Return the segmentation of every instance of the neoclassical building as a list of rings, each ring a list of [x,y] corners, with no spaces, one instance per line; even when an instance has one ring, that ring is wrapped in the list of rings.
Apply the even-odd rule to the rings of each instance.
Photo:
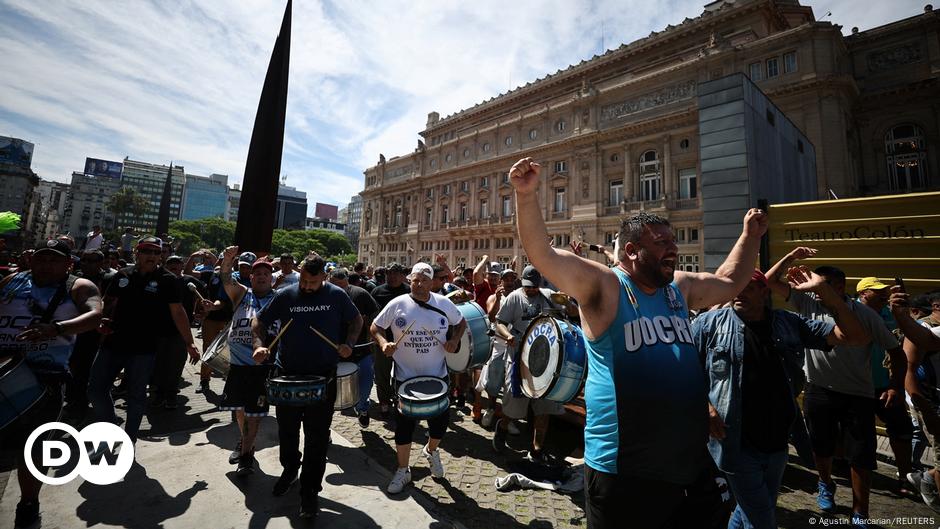
[[[702,240],[708,236],[702,224],[696,85],[737,72],[745,73],[814,144],[819,199],[940,189],[940,17],[928,4],[921,14],[843,37],[841,25],[816,20],[812,8],[791,0],[720,0],[706,5],[701,16],[681,22],[443,118],[431,111],[415,151],[387,159],[380,154],[378,164],[365,170],[359,259],[378,266],[393,261],[409,264],[444,253],[451,265],[476,263],[484,253],[501,262],[525,258],[514,234],[514,202],[507,169],[520,157],[530,156],[544,165],[540,198],[550,234],[558,246],[577,239],[592,243],[611,243],[623,216],[642,209],[668,216],[676,229],[682,269],[697,270],[702,262]]]

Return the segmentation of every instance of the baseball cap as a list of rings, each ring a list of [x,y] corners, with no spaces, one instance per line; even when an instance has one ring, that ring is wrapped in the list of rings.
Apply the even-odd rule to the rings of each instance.
[[[240,266],[241,264],[252,265],[257,261],[257,255],[251,252],[244,252],[239,255],[237,264]]]
[[[168,263],[175,262],[183,262],[183,258],[181,256],[177,255],[170,255],[165,261],[165,263],[170,264]]]
[[[420,274],[425,276],[429,279],[433,279],[434,274],[431,265],[424,263],[419,262],[414,265],[408,278],[413,278]]]
[[[256,259],[252,264],[252,270],[256,269],[255,268],[263,266],[273,270],[273,263],[266,259],[262,258],[260,259]]]
[[[38,255],[42,252],[53,252],[65,257],[69,257],[71,250],[67,242],[56,239],[51,239],[46,242],[44,246],[41,246],[34,251],[34,255]]]
[[[510,274],[511,274],[515,275],[515,271],[509,268],[505,268],[500,274],[500,277],[505,277]]]
[[[542,278],[541,274],[536,269],[533,265],[529,265],[524,268],[522,276],[522,286],[532,288],[540,286]]]
[[[879,281],[877,277],[866,277],[861,279],[858,283],[856,288],[856,292],[861,292],[865,290],[881,290],[889,287],[890,286]]]
[[[344,279],[348,279],[349,275],[348,270],[342,267],[336,267],[331,272],[331,278],[343,280]]]
[[[499,274],[501,269],[502,269],[502,265],[500,263],[496,262],[491,262],[489,266],[489,273],[494,273]]]
[[[405,268],[401,264],[396,262],[391,262],[386,268],[386,273],[396,272],[405,273]]]
[[[150,235],[140,238],[138,242],[137,247],[146,246],[150,246],[158,249],[162,249],[163,241],[159,238],[155,236]]]

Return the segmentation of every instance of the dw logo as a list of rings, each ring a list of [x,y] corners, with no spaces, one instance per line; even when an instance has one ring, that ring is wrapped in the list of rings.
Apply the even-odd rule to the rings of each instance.
[[[80,474],[86,481],[99,485],[106,485],[120,482],[134,463],[134,447],[128,435],[119,427],[113,424],[104,422],[93,423],[78,431],[70,425],[59,422],[51,422],[42,425],[31,433],[24,448],[24,458],[27,468],[34,477],[45,484],[58,485],[67,483]],[[67,433],[79,445],[77,465],[64,476],[49,476],[39,471],[36,463],[33,459],[33,448],[39,437],[51,430],[57,430]],[[42,439],[40,447],[41,458],[39,462],[43,468],[67,467],[74,456],[69,444],[61,440]]]

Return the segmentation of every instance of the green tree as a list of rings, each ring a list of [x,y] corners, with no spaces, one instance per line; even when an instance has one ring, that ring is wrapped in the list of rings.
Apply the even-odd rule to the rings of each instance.
[[[235,223],[231,221],[226,221],[221,218],[214,217],[196,220],[178,220],[170,223],[170,234],[177,237],[173,232],[194,234],[202,242],[200,247],[194,248],[189,252],[204,248],[209,248],[218,252],[234,243]]]
[[[113,213],[114,223],[111,229],[117,229],[118,217],[129,215],[135,217],[140,217],[148,213],[151,204],[143,197],[136,193],[132,188],[127,187],[123,187],[114,194],[110,196],[105,204],[105,208]]]

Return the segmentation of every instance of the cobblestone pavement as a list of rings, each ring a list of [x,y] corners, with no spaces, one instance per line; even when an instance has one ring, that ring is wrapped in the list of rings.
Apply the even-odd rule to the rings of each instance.
[[[583,493],[570,495],[542,490],[518,490],[504,493],[496,492],[494,479],[509,472],[511,465],[524,457],[527,446],[522,436],[509,436],[507,451],[496,455],[491,448],[492,433],[473,423],[468,414],[452,409],[452,422],[440,447],[447,476],[441,480],[432,479],[426,462],[419,454],[426,436],[423,424],[416,429],[412,451],[413,485],[426,498],[421,503],[437,516],[469,529],[534,528],[567,528],[586,527],[582,507],[584,500]],[[198,386],[198,368],[186,365],[178,410],[150,407],[141,429],[142,438],[169,438],[171,444],[183,450],[190,441],[191,433],[230,422],[230,413],[218,411],[216,407],[221,395],[223,380],[214,376],[211,382],[211,391],[204,395],[195,391]],[[836,472],[838,510],[836,515],[822,519],[815,503],[816,473],[792,462],[787,468],[778,503],[778,523],[782,529],[795,529],[846,524],[850,515],[851,491],[846,472]],[[893,489],[895,468],[879,462],[879,470],[874,474],[871,501],[871,516],[885,521],[872,527],[899,528],[940,528],[940,516],[931,510],[920,500],[899,498],[887,490]],[[390,473],[396,467],[393,434],[387,423],[379,419],[377,409],[373,406],[371,425],[365,429],[360,429],[356,417],[347,413],[335,413],[333,429]],[[553,420],[547,440],[548,450],[559,457],[580,452],[581,428],[560,420]],[[10,476],[11,459],[5,458],[0,469],[0,494]],[[123,416],[124,401],[117,399],[118,414]],[[227,453],[230,448],[209,439]]]

